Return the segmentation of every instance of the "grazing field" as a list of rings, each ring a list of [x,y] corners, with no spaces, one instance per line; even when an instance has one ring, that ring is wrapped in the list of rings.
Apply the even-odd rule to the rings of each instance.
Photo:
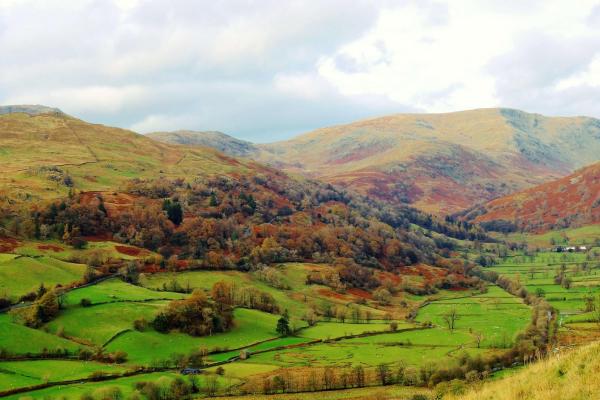
[[[217,349],[225,350],[238,348],[251,345],[255,343],[277,337],[275,329],[278,316],[254,310],[236,309],[234,313],[235,325],[231,331],[203,337],[194,337],[180,333],[163,334],[150,329],[144,332],[128,331],[118,337],[105,347],[109,351],[123,350],[129,354],[129,362],[135,364],[154,364],[170,359],[174,353],[185,354],[204,347],[210,351]]]
[[[586,320],[586,298],[597,296],[600,292],[600,262],[594,254],[594,249],[588,252],[570,253],[542,252],[532,256],[519,256],[503,259],[501,263],[489,269],[522,283],[529,292],[545,298],[555,308],[561,312],[562,322]],[[560,275],[566,277],[570,283],[559,280]]]
[[[582,245],[597,244],[600,239],[600,224],[594,224],[581,227],[556,230],[552,230],[542,234],[527,234],[515,233],[500,237],[503,239],[514,242],[525,242],[533,246],[542,247],[550,247],[554,245]]]
[[[558,323],[560,328],[558,332],[559,343],[566,345],[577,345],[594,341],[600,339],[600,332],[597,328],[597,314],[593,311],[597,306],[597,300],[600,295],[600,260],[597,247],[580,252],[539,252],[532,255],[519,255],[502,259],[500,263],[488,268],[500,274],[521,283],[529,293],[542,297],[559,312]]]
[[[12,321],[11,316],[4,314],[0,314],[0,349],[3,349],[11,354],[39,354],[47,350],[65,349],[73,352],[83,346],[79,344],[36,329],[32,329]]]
[[[325,322],[321,322],[314,326],[300,331],[300,335],[307,338],[318,339],[326,339],[361,334],[367,332],[382,332],[390,330],[390,323],[379,322],[365,323],[347,323]],[[396,322],[398,329],[414,326],[412,324],[401,322]]]
[[[490,286],[487,293],[456,299],[444,299],[429,303],[419,311],[417,320],[423,322],[430,322],[437,326],[449,329],[448,314],[454,311],[456,315],[452,334],[458,331],[471,335],[474,342],[479,334],[481,338],[480,347],[503,348],[508,347],[512,344],[517,333],[521,332],[528,325],[531,309],[520,300],[495,286]]]
[[[169,273],[156,274],[145,277],[141,282],[144,286],[153,289],[161,289],[170,283],[177,282],[181,287],[193,289],[198,288],[206,290],[210,290],[214,284],[220,281],[225,281],[235,283],[238,287],[247,286],[251,286],[268,293],[274,297],[278,305],[283,309],[287,309],[291,315],[298,316],[303,316],[307,309],[307,305],[296,299],[285,291],[274,288],[262,282],[252,278],[250,274],[234,271],[193,271],[191,272],[184,272],[175,274]]]
[[[56,333],[61,329],[65,336],[75,338],[86,343],[98,345],[103,345],[116,334],[124,330],[133,329],[133,324],[136,319],[143,318],[150,322],[154,317],[167,303],[163,301],[136,303],[132,302],[124,303],[111,303],[88,307],[75,307],[66,309],[55,319],[45,326],[50,332]]]
[[[451,335],[441,329],[432,334],[421,337],[421,331],[390,333],[368,337],[340,340],[273,352],[262,353],[251,357],[251,361],[263,364],[271,364],[286,367],[331,366],[345,367],[358,365],[375,366],[382,364],[396,364],[401,363],[409,366],[418,367],[428,363],[453,363],[452,353],[458,351],[466,351],[472,354],[483,353],[489,351],[472,348],[467,348],[471,339],[467,334],[457,333]]]
[[[84,265],[71,263],[45,256],[36,258],[26,257],[19,257],[15,258],[10,255],[5,255],[0,261],[0,294],[5,293],[11,298],[14,299],[31,291],[35,291],[42,283],[47,287],[52,287],[57,284],[66,284],[82,279],[86,267]]]
[[[116,277],[112,279],[106,280],[97,284],[70,291],[66,297],[65,304],[69,306],[79,305],[82,299],[86,299],[90,300],[92,304],[131,301],[166,300],[169,299],[181,299],[187,296],[184,294],[151,290],[124,282]]]
[[[50,360],[7,362],[0,366],[0,387],[8,388],[73,379],[83,379],[98,371],[114,373],[137,367],[171,368],[172,371],[104,381],[63,385],[60,395],[75,398],[88,392],[102,398],[102,387],[119,387],[124,397],[133,393],[135,383],[150,378],[167,385],[180,374],[175,373],[177,361],[201,348],[209,352],[204,361],[224,363],[217,379],[220,393],[257,377],[273,377],[281,368],[332,367],[363,367],[375,369],[384,364],[393,370],[402,366],[414,369],[456,365],[465,353],[471,356],[494,354],[509,346],[515,335],[528,324],[530,309],[518,299],[495,286],[489,286],[484,294],[473,290],[441,290],[425,296],[414,295],[401,291],[395,292],[385,305],[374,299],[371,293],[361,289],[335,290],[322,285],[307,283],[307,274],[333,268],[325,264],[286,263],[272,266],[271,281],[256,272],[222,271],[195,271],[140,274],[139,285],[127,283],[116,277],[68,291],[64,298],[64,307],[55,318],[36,331],[6,320],[10,328],[0,326],[0,343],[7,343],[17,353],[32,352],[65,347],[73,352],[82,347],[113,353],[119,351],[127,354],[127,361],[119,366],[105,364]],[[295,335],[280,337],[276,330],[280,315],[242,308],[234,308],[234,326],[230,331],[201,337],[194,337],[180,332],[158,333],[151,324],[139,330],[134,329],[134,321],[141,319],[151,322],[170,300],[187,298],[189,294],[171,292],[168,288],[202,289],[210,296],[213,285],[220,281],[233,282],[237,288],[252,287],[273,296],[281,311],[288,310]],[[23,259],[44,260],[53,265],[71,264],[44,254],[49,251],[65,259],[73,259],[96,251],[111,252],[117,248],[110,242],[90,242],[90,248],[79,253],[72,249],[49,245],[40,249],[36,243],[28,243],[20,249],[32,255]],[[327,306],[334,310],[345,309],[346,318],[318,316],[314,325],[309,327],[303,319],[309,310]],[[430,273],[424,266],[408,271],[406,283],[419,286],[427,279],[418,272]],[[58,395],[58,386],[26,394],[38,398]],[[449,329],[443,315],[451,308],[457,311],[456,327]],[[408,323],[404,318],[411,309],[418,309],[416,319]],[[409,392],[382,389],[382,396]],[[11,333],[13,328],[24,333],[22,341]],[[2,257],[7,264],[16,260],[13,254]],[[44,344],[32,349],[28,339]],[[241,349],[250,357],[246,360],[239,359]],[[360,310],[360,317],[352,317],[351,309]],[[58,370],[50,375],[43,372],[54,368]],[[207,367],[208,372],[217,372],[217,367]],[[339,392],[339,398],[346,398],[344,392]]]
[[[7,400],[17,400],[25,398],[34,398],[38,399],[51,398],[58,398],[70,400],[76,400],[80,399],[82,395],[91,395],[95,398],[110,399],[114,398],[112,394],[116,387],[121,396],[128,396],[136,392],[135,385],[138,382],[154,382],[162,386],[168,386],[172,381],[180,376],[179,374],[167,372],[157,372],[115,379],[107,382],[96,382],[78,383],[65,385],[55,386],[22,394],[17,394],[5,397]],[[198,385],[205,388],[208,377],[215,377],[216,387],[220,390],[224,390],[228,387],[237,384],[239,381],[233,378],[225,378],[218,375],[197,375]],[[190,378],[184,378],[186,381]]]
[[[45,360],[44,360],[37,361],[22,361],[0,362],[0,391],[44,383],[86,378],[95,373],[117,374],[126,371],[126,368],[116,365],[104,364],[88,361]],[[15,381],[11,381],[10,377],[15,378]]]

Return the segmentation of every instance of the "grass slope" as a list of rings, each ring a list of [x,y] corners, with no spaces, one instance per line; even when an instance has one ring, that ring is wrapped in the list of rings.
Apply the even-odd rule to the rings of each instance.
[[[45,332],[40,330],[32,329],[16,323],[13,323],[10,316],[6,314],[0,314],[0,347],[14,354],[25,354],[30,353],[35,354],[39,354],[46,350],[66,349],[73,352],[82,347],[81,345]]]
[[[0,293],[7,293],[11,298],[15,299],[24,294],[36,289],[43,283],[47,288],[52,287],[58,283],[65,284],[82,279],[85,270],[85,266],[81,264],[75,264],[62,261],[49,257],[32,258],[28,257],[8,258],[6,256],[4,261],[0,263]]]
[[[465,394],[446,397],[444,399],[452,400],[456,399],[467,400],[519,400],[523,399],[536,400],[558,399],[565,400],[594,399],[600,397],[600,380],[598,380],[598,371],[600,371],[600,343],[594,343],[574,350],[530,366],[512,376],[493,382],[487,382]]]
[[[473,221],[480,222],[485,222],[501,220],[513,222],[521,230],[539,233],[558,228],[577,227],[600,223],[600,163],[595,163],[563,178],[542,184],[538,186],[494,200],[482,206]]]

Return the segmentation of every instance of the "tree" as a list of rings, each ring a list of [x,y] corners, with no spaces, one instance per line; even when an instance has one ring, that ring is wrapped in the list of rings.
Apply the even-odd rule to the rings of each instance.
[[[357,387],[364,387],[365,385],[365,374],[364,369],[361,365],[357,365],[357,366],[353,368],[353,378],[355,383]]]
[[[385,288],[377,288],[373,293],[373,298],[381,304],[384,305],[389,305],[391,301],[392,297],[390,292]]]
[[[483,340],[484,336],[482,332],[473,332],[473,334],[475,338],[477,346],[477,348],[480,348],[481,344]]]
[[[595,319],[597,323],[599,328],[600,328],[600,295],[598,295],[596,299],[593,314]]]
[[[377,366],[377,374],[378,374],[381,385],[387,385],[388,383],[389,371],[389,367],[382,363]]]
[[[219,383],[216,375],[208,375],[205,379],[205,389],[206,395],[210,397],[214,397],[218,391]]]
[[[291,330],[289,324],[289,316],[287,310],[285,310],[284,313],[278,321],[277,324],[276,330],[279,335],[284,337],[288,336],[291,332]]]
[[[183,210],[181,205],[177,199],[173,201],[166,199],[163,203],[163,210],[166,211],[168,219],[172,221],[176,226],[179,226],[183,220]]]
[[[455,329],[455,324],[459,317],[456,307],[452,307],[452,308],[442,315],[442,317],[448,327],[449,330],[452,331]]]

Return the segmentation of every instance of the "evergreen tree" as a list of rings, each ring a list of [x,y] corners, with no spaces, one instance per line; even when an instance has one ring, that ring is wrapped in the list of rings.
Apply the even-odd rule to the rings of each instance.
[[[289,325],[289,317],[288,312],[286,309],[285,311],[281,318],[278,320],[276,329],[277,333],[284,337],[289,335],[291,332]]]

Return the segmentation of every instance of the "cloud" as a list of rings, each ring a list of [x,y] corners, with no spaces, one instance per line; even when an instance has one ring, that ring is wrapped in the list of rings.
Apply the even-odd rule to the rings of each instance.
[[[190,0],[160,0],[149,2],[134,0],[65,0],[57,3],[28,0],[0,1],[0,45],[5,56],[0,59],[0,103],[44,103],[90,121],[131,128],[141,132],[182,129],[219,130],[247,139],[261,141],[275,140],[318,127],[394,112],[413,111],[433,112],[502,105],[553,114],[570,113],[600,115],[597,87],[600,67],[598,37],[600,7],[596,1],[581,0],[576,8],[559,0],[512,2],[485,0],[430,1],[296,0],[283,2],[274,0],[213,2]]]
[[[561,115],[575,114],[580,115],[586,114],[600,116],[600,102],[591,100],[590,96],[597,99],[600,94],[600,38],[596,35],[584,35],[572,37],[563,37],[533,33],[525,34],[517,41],[513,50],[492,60],[489,66],[491,72],[496,76],[496,93],[503,103],[529,110]]]

